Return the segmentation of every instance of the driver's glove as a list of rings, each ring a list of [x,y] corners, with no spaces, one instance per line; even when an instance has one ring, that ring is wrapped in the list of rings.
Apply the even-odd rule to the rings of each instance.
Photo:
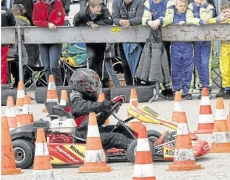
[[[125,95],[121,95],[119,96],[115,96],[117,97],[113,98],[113,101],[116,103],[120,101],[123,103],[127,100],[126,99]]]

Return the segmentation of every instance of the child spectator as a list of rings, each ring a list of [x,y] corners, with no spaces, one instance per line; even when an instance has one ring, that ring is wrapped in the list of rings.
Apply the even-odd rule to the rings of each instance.
[[[1,84],[7,84],[8,78],[8,66],[7,57],[9,49],[9,46],[5,44],[1,44]],[[3,3],[5,3],[1,0],[1,27],[10,26],[15,26],[16,24],[14,17],[11,11],[7,8],[3,6]]]
[[[99,0],[89,0],[86,9],[80,11],[74,16],[73,23],[74,26],[89,26],[96,29],[101,25],[112,25],[112,22],[113,23],[111,14],[104,4]],[[105,50],[106,46],[106,43],[86,43],[86,47],[88,55],[89,63],[89,68],[93,70],[98,74],[101,79],[102,77],[102,68],[104,57]],[[108,87],[108,74],[104,74],[104,79],[102,80],[103,86],[104,87]]]
[[[180,91],[182,88],[186,99],[188,100],[192,100],[192,94],[189,93],[189,90],[192,76],[193,68],[193,63],[194,59],[193,58],[193,47],[192,42],[172,42],[171,45],[171,56],[172,76],[172,80],[173,90],[176,91]],[[186,13],[188,2],[187,0],[176,0],[174,16],[173,17],[173,24],[183,25],[187,22]],[[166,22],[165,25],[167,25]]]
[[[198,97],[200,100],[201,96],[201,92],[202,88],[208,88],[209,90],[209,95],[211,92],[211,88],[209,84],[209,66],[209,62],[211,50],[211,41],[195,41],[194,44],[194,52],[195,64],[199,77],[201,86],[200,89],[200,94]],[[208,19],[213,17],[215,13],[215,10],[213,6],[206,1],[208,0],[194,0],[194,2],[190,3],[188,6],[189,11],[188,19],[188,23],[192,23],[198,25],[208,24]]]
[[[228,40],[224,41],[221,41],[220,46],[220,59],[219,61],[220,65],[220,69],[222,78],[222,90],[215,96],[218,97],[222,97],[225,99],[229,99],[230,97],[230,41]],[[223,0],[220,5],[221,14],[219,17],[215,18],[209,19],[209,23],[221,23],[219,22],[226,23],[230,23],[230,1],[224,0]]]
[[[35,3],[32,17],[34,25],[39,27],[48,28],[52,30],[54,30],[59,26],[63,26],[64,23],[65,13],[64,9],[60,0],[40,0]],[[62,86],[62,78],[61,71],[59,67],[59,60],[61,55],[62,47],[62,43],[58,44],[39,44],[39,47],[42,63],[44,65],[46,80],[48,84],[49,76],[51,74],[53,74],[55,80],[55,84],[58,86]]]

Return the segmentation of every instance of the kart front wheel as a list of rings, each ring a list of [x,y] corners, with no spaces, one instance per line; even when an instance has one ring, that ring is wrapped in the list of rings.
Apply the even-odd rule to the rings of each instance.
[[[130,162],[134,163],[135,162],[136,150],[137,143],[137,139],[135,139],[128,145],[127,152],[127,158],[128,158]],[[152,142],[149,140],[150,152],[151,150],[152,157],[152,161],[154,158],[155,150]]]
[[[162,134],[159,132],[155,130],[149,130],[147,131],[149,140],[153,142],[151,143],[153,143],[158,140],[161,136]]]
[[[22,139],[19,139],[12,141],[12,143],[15,159],[16,167],[19,168],[25,169],[30,167],[31,166],[32,166],[34,158],[34,153],[35,149],[34,145],[30,142]]]

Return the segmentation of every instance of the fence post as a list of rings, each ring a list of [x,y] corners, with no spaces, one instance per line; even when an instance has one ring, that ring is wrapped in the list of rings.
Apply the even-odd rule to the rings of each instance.
[[[17,25],[16,27],[17,31],[18,43],[18,50],[19,66],[19,79],[20,81],[24,81],[23,70],[22,55],[22,46],[21,42],[22,44],[22,39],[21,30],[22,30],[20,25]]]

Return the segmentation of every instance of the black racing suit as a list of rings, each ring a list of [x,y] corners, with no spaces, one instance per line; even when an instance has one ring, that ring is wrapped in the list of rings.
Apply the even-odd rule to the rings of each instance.
[[[96,100],[90,99],[79,92],[74,90],[73,90],[70,95],[72,105],[71,106],[71,114],[76,118],[85,115],[87,115],[91,112],[94,112],[99,115],[96,115],[101,139],[102,143],[104,149],[116,148],[127,149],[128,144],[132,141],[124,135],[120,133],[112,132],[111,133],[107,127],[108,126],[102,126],[105,122],[109,115],[109,111],[112,105],[114,105],[114,103],[115,102],[106,100],[102,102],[97,102]],[[80,126],[81,127],[77,127],[77,131],[82,137],[86,139],[88,123],[88,116],[83,121]]]

